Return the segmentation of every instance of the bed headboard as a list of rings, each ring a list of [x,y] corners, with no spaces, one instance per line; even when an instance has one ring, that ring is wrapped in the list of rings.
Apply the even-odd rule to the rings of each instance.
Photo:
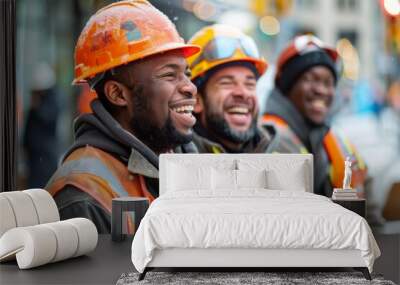
[[[252,167],[262,165],[261,167],[274,168],[279,165],[284,167],[284,173],[290,173],[293,168],[293,171],[299,171],[298,165],[302,165],[301,170],[303,172],[306,186],[306,191],[313,193],[313,154],[161,154],[159,162],[159,191],[160,195],[164,194],[167,190],[166,184],[167,185],[169,177],[168,170],[172,164],[184,165],[188,167],[195,166],[207,167],[208,166],[212,167],[224,165],[233,169],[242,169],[242,167]]]

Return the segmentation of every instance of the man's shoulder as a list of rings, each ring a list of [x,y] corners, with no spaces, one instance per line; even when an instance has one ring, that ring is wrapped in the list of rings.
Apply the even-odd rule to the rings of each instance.
[[[83,204],[90,205],[99,205],[95,199],[92,196],[85,192],[80,190],[80,189],[71,185],[66,185],[66,186],[54,196],[54,198],[59,209],[63,209],[72,205]]]
[[[182,145],[176,148],[175,148],[174,152],[177,153],[199,153],[199,151],[196,145],[192,140],[191,142]]]
[[[214,142],[207,138],[202,136],[194,131],[193,136],[193,142],[197,149],[199,153],[225,153],[226,151],[221,145],[215,142]]]
[[[271,152],[284,153],[307,153],[306,149],[294,132],[291,130],[289,126],[279,126],[271,122],[265,122],[260,125],[260,130],[265,133],[265,132],[271,136],[271,140],[274,146],[273,149],[270,149]]]
[[[98,147],[87,144],[88,145],[81,146],[74,149],[68,153],[64,157],[64,161],[72,160],[83,157],[103,157],[103,156],[107,157],[111,157],[117,159],[119,158],[114,154],[110,152],[104,150]]]
[[[91,220],[95,224],[97,229],[99,233],[110,233],[110,215],[93,197],[86,193],[71,185],[67,185],[58,193],[53,197],[56,203],[60,213],[60,216],[62,220],[80,217],[86,218]]]

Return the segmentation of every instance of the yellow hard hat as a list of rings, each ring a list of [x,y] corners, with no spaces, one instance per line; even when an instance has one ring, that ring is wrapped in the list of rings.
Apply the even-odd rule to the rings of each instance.
[[[196,33],[188,42],[188,44],[197,45],[203,48],[201,52],[187,58],[188,63],[192,73],[191,79],[194,80],[200,76],[205,75],[205,73],[215,67],[226,63],[235,62],[248,62],[253,63],[260,77],[267,69],[267,63],[260,55],[257,47],[253,39],[234,27],[218,24],[214,25],[206,26]]]
[[[181,50],[185,57],[192,55],[201,49],[197,46],[185,44],[183,40],[178,33],[174,24],[160,11],[153,6],[148,1],[142,0],[126,0],[111,4],[103,8],[90,18],[79,38],[75,50],[75,78],[73,83],[78,83],[83,82],[105,71],[113,68],[148,56],[173,50]]]

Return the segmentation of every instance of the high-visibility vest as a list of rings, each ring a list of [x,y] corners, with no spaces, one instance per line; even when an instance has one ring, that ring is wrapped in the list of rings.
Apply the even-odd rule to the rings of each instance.
[[[148,190],[143,176],[129,172],[127,166],[117,159],[108,153],[94,147],[88,146],[79,148],[72,152],[58,169],[52,177],[45,188],[50,194],[54,196],[67,185],[71,185],[86,193],[92,197],[105,209],[111,214],[112,206],[112,199],[118,197],[130,196],[141,197],[147,197],[151,203],[155,198]]]
[[[348,156],[352,163],[352,179],[351,184],[352,188],[362,188],[365,182],[367,175],[367,169],[365,164],[353,145],[345,138],[336,134],[330,129],[323,139],[323,144],[329,160],[330,161],[329,174],[332,186],[335,188],[343,188],[344,170],[344,162]],[[262,123],[273,123],[277,128],[291,139],[295,143],[299,145],[299,150],[306,149],[302,142],[292,130],[285,120],[278,116],[269,114],[265,114],[262,118]]]

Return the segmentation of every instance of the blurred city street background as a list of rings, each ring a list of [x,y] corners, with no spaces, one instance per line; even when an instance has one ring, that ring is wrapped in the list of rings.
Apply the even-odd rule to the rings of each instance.
[[[336,48],[341,57],[340,71],[341,75],[331,119],[334,128],[344,133],[358,149],[366,162],[372,177],[372,191],[367,195],[371,206],[369,210],[376,212],[377,220],[392,224],[391,230],[400,232],[400,220],[394,220],[381,214],[388,199],[397,199],[400,206],[400,197],[389,197],[392,187],[400,187],[400,0],[205,0],[155,0],[150,2],[171,18],[186,41],[202,27],[214,23],[222,23],[236,26],[255,39],[263,55],[269,63],[269,70],[260,80],[257,87],[261,111],[265,109],[265,102],[269,92],[272,88],[275,62],[278,54],[294,35],[312,33]],[[17,8],[17,76],[19,139],[18,172],[18,188],[43,187],[66,149],[73,139],[73,120],[79,113],[89,112],[88,103],[94,96],[86,86],[72,86],[74,63],[73,53],[77,37],[91,14],[113,1],[103,0],[18,0]],[[40,113],[32,111],[32,106],[37,107],[40,90],[53,90],[46,102],[41,102]],[[32,150],[38,150],[41,163],[30,165]],[[36,124],[41,114],[46,120],[46,127]]]

